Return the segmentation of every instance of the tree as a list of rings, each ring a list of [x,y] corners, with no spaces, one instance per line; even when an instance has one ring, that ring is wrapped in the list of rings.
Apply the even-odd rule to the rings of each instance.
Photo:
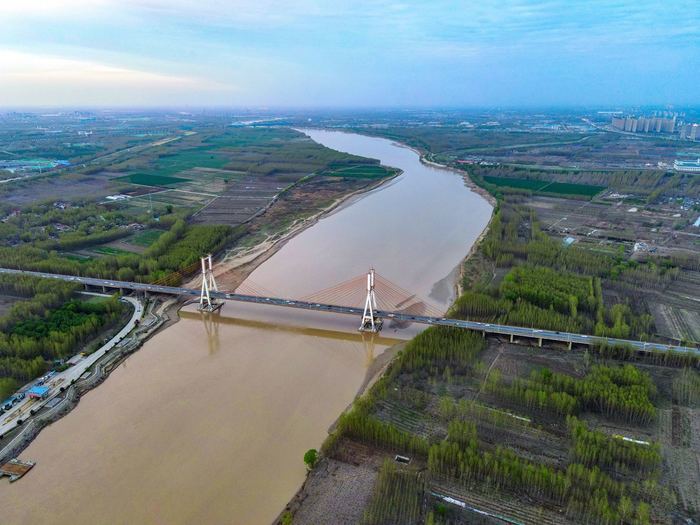
[[[304,455],[304,461],[306,465],[309,470],[313,469],[316,463],[318,458],[318,454],[316,449],[309,449]]]
[[[7,378],[3,377],[4,378],[0,378],[0,400],[4,399],[12,394],[19,387],[19,383],[15,379],[11,378]]]

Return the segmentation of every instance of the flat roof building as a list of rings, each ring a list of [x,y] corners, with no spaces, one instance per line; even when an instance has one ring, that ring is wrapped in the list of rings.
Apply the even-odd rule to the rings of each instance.
[[[30,398],[39,399],[43,399],[47,397],[50,391],[49,387],[37,385],[31,388],[27,392],[27,396]]]
[[[676,160],[674,163],[674,170],[682,172],[700,173],[700,159],[694,161],[682,161]]]

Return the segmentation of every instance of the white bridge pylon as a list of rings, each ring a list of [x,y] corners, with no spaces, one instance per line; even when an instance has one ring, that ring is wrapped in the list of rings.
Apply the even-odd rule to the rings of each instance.
[[[201,258],[202,281],[199,305],[199,310],[204,311],[211,312],[216,310],[222,306],[223,302],[212,301],[210,293],[211,291],[218,292],[218,287],[215,280],[213,271],[212,258],[211,254]]]
[[[373,268],[369,270],[367,277],[367,294],[361,324],[359,330],[365,332],[371,332],[375,333],[381,330],[383,322],[376,314],[377,306],[375,291],[375,273]]]

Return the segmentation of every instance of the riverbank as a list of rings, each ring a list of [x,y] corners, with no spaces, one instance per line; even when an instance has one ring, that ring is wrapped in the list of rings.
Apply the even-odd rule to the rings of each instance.
[[[461,176],[467,185],[473,192],[478,194],[484,198],[494,209],[497,205],[497,200],[493,195],[473,181],[468,172],[429,160],[417,150],[410,148],[417,152],[420,156],[420,160],[423,164],[453,172]]]
[[[105,350],[85,372],[67,382],[67,387],[61,387],[61,394],[56,398],[60,400],[50,407],[42,407],[18,428],[5,434],[2,441],[9,440],[0,451],[0,463],[16,457],[36,439],[44,428],[66,416],[77,407],[80,400],[83,396],[104,382],[113,370],[139,349],[150,338],[179,320],[177,313],[181,305],[180,301],[170,299],[162,303],[150,303],[146,313],[150,318],[139,325],[132,327],[133,334],[116,335],[120,342]],[[117,351],[109,352],[112,347],[117,347]],[[135,313],[141,311],[140,307],[135,309]],[[139,319],[143,318],[139,312]]]
[[[429,160],[417,150],[413,149],[419,154],[421,162],[427,165],[447,170],[452,172],[462,177],[466,185],[475,193],[481,196],[491,205],[494,210],[498,207],[498,201],[494,196],[482,187],[475,183],[468,172]],[[463,284],[465,272],[465,264],[478,250],[483,239],[488,235],[494,215],[492,214],[486,226],[471,247],[469,251],[459,266],[458,278],[455,284],[455,289],[457,298],[464,293],[464,288]]]
[[[295,519],[294,523],[305,523],[314,524],[319,523],[330,515],[334,515],[336,525],[356,524],[361,516],[364,508],[361,502],[367,503],[376,477],[376,471],[366,465],[348,465],[330,458],[322,457],[314,469],[310,471],[301,486],[273,523],[286,525],[283,520],[286,515],[293,515]],[[384,374],[394,359],[408,342],[401,342],[390,347],[374,359],[367,371],[365,378],[354,399],[338,417],[328,429],[329,435],[334,431],[342,415],[352,409],[355,401],[364,395]],[[300,511],[309,515],[303,517],[299,516]],[[328,514],[331,509],[334,514]]]
[[[233,291],[244,282],[253,271],[283,248],[288,242],[323,219],[377,190],[382,189],[403,174],[403,170],[398,170],[394,175],[381,179],[376,182],[358,190],[351,192],[336,199],[326,207],[311,216],[295,221],[287,229],[275,233],[247,248],[240,250],[233,249],[226,253],[223,259],[217,262],[214,269],[215,277],[220,286]],[[260,220],[264,217],[264,213],[255,218]],[[190,286],[197,281],[192,280]]]

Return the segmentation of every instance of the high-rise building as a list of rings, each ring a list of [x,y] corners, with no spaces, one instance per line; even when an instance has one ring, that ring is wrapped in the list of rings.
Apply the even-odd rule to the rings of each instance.
[[[676,120],[676,116],[674,116],[670,118],[664,118],[663,120],[662,127],[662,131],[668,133],[673,133],[675,130]]]
[[[611,128],[618,130],[633,133],[663,133],[672,134],[678,132],[681,139],[700,140],[700,130],[693,128],[693,124],[685,123],[679,119],[678,114],[667,111],[655,112],[653,116],[635,116],[629,115],[624,117],[616,115],[612,115]],[[690,139],[691,132],[696,138]]]

